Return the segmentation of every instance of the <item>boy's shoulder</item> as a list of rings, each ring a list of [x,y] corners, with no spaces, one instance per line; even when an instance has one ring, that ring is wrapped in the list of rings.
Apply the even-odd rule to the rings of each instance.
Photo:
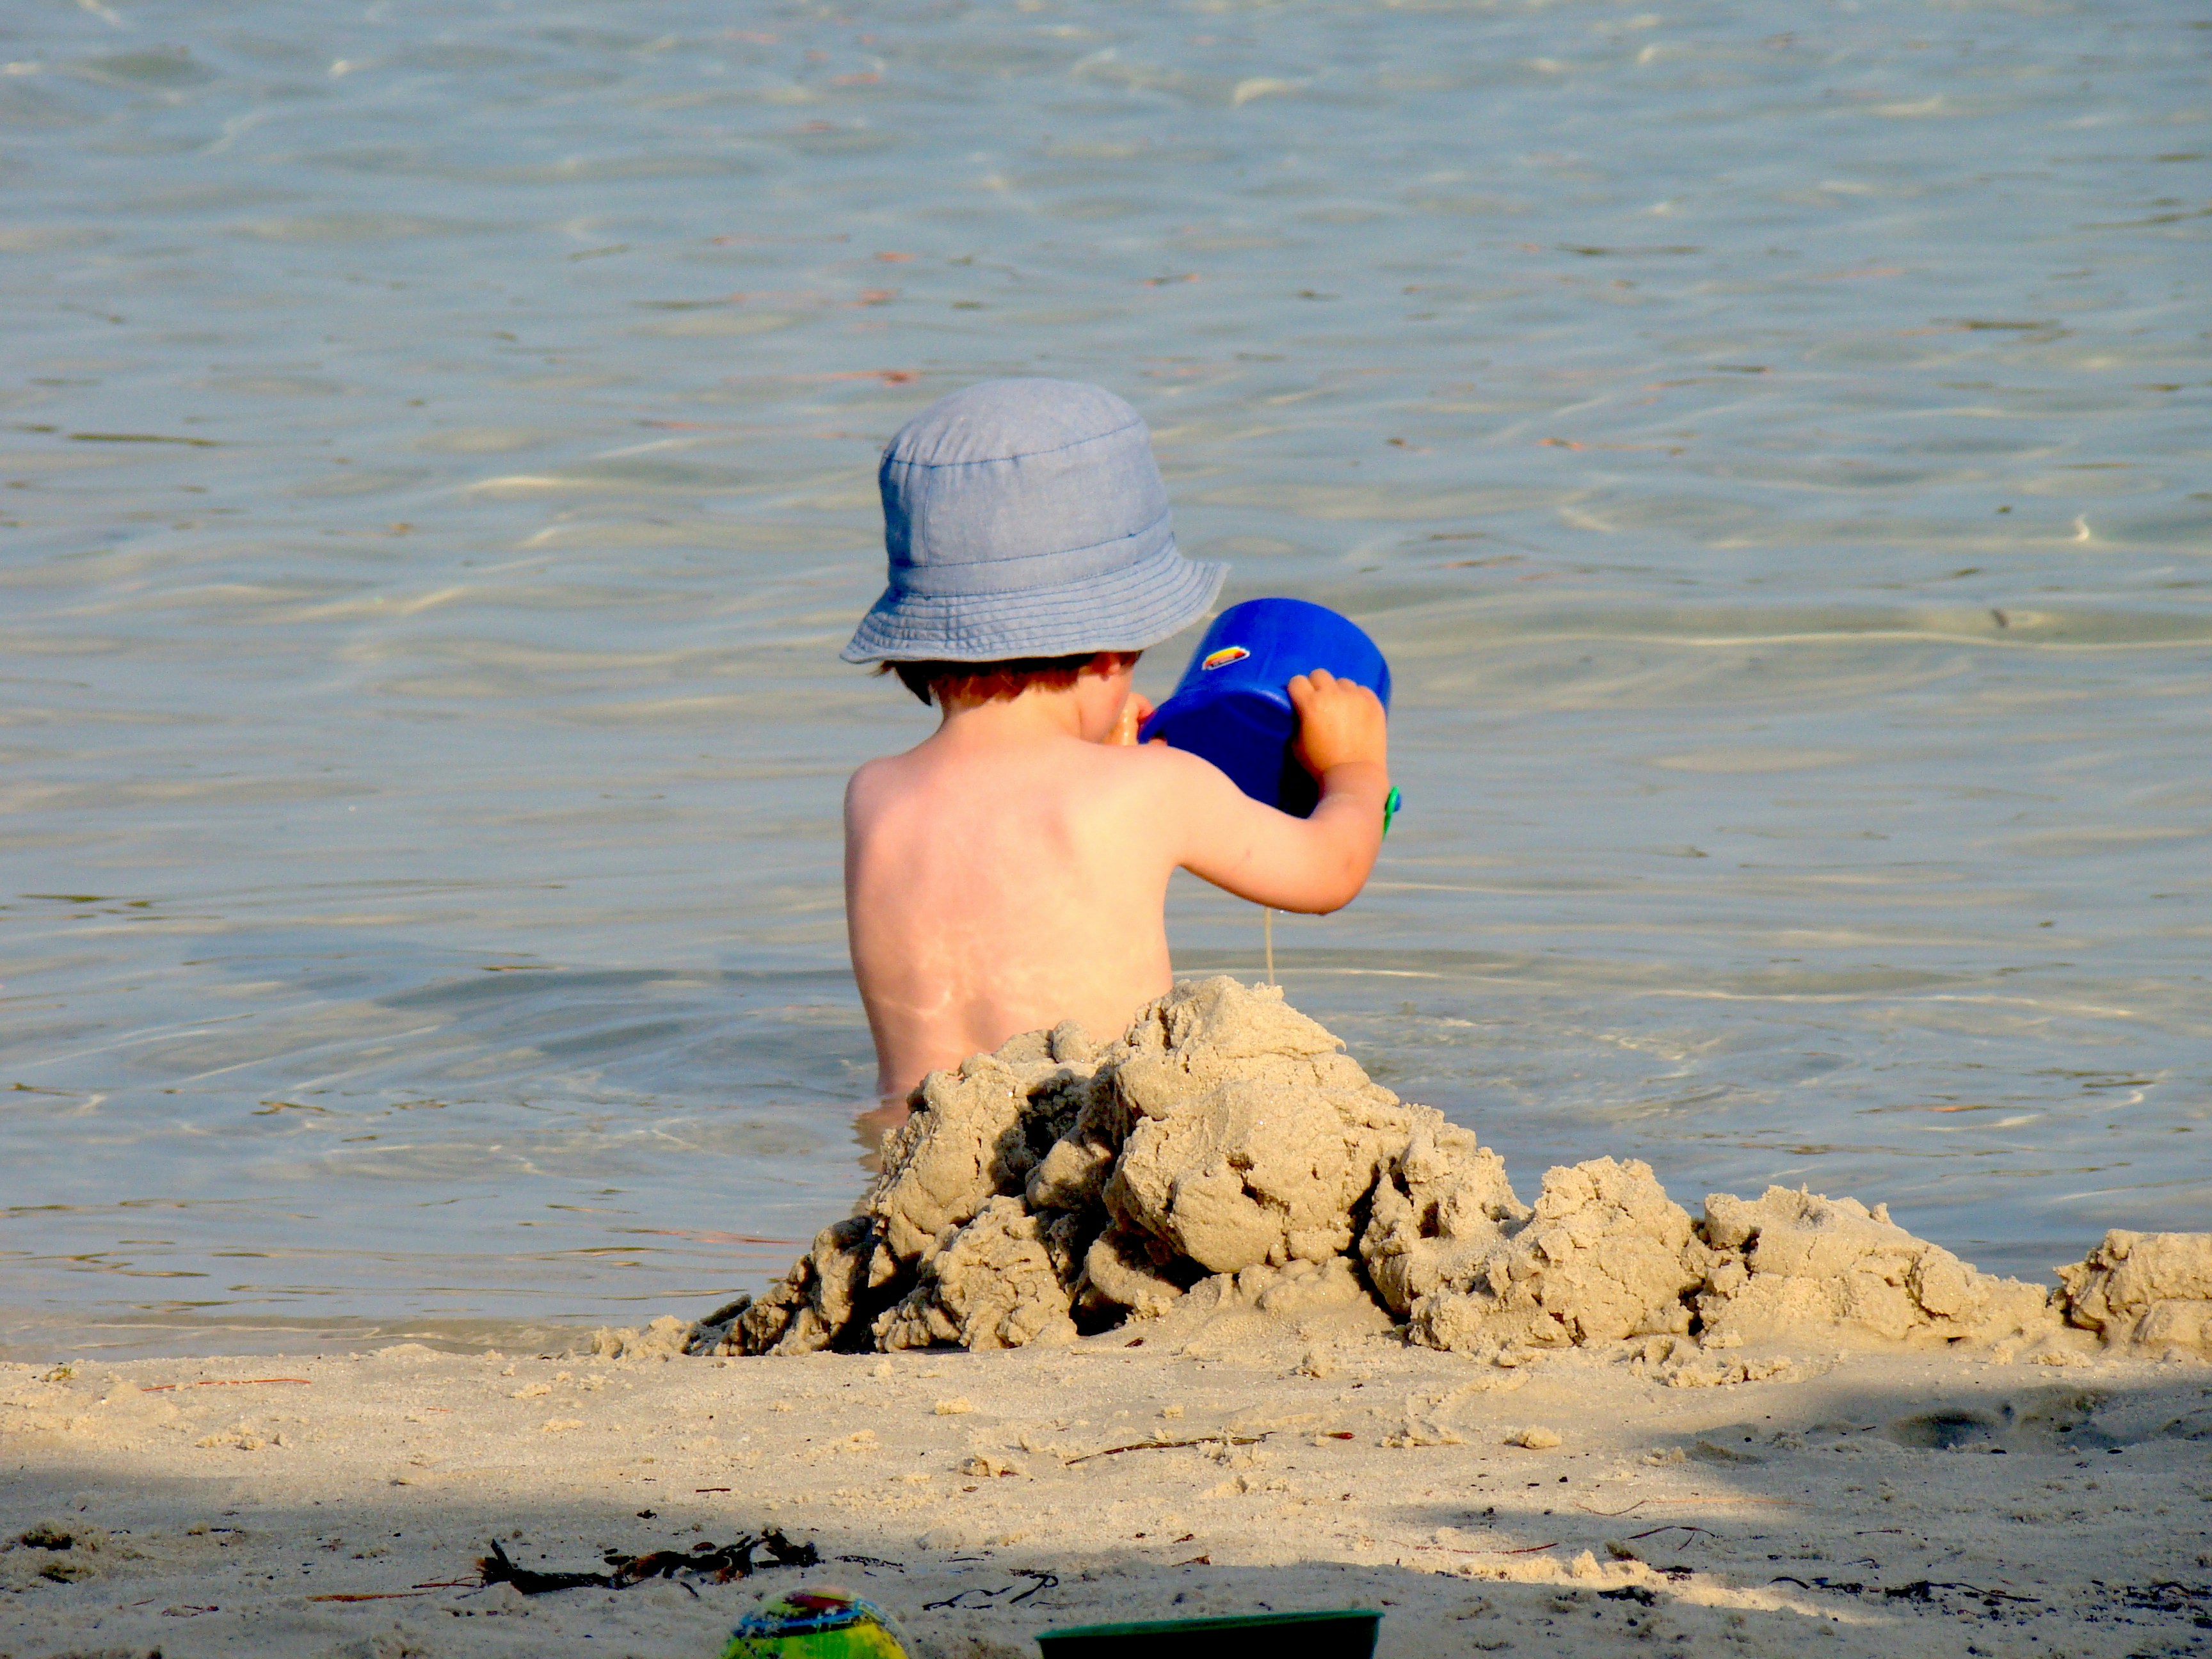
[[[911,749],[866,761],[851,775],[845,792],[848,807],[860,809],[941,783],[971,784],[988,781],[995,774],[1024,776],[1031,787],[1051,788],[1048,779],[1057,779],[1063,787],[1090,794],[1102,808],[1110,802],[1166,802],[1206,794],[1218,785],[1234,788],[1210,762],[1163,744],[1115,745],[1074,741],[1055,746],[1049,766],[1039,767],[1035,751],[1009,751],[1000,756],[986,748],[951,751],[926,739]]]
[[[1083,744],[1088,752],[1074,759],[1066,777],[1070,808],[1080,816],[1119,819],[1138,834],[1162,834],[1179,844],[1200,819],[1225,823],[1234,819],[1243,796],[1228,777],[1206,759],[1162,743],[1134,745]]]
[[[844,793],[848,814],[913,786],[924,775],[927,762],[918,758],[922,744],[914,749],[873,757],[860,763],[848,777]]]

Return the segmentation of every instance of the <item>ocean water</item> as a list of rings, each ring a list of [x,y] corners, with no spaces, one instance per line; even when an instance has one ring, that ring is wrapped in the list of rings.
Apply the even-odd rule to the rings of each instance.
[[[2177,0],[1558,3],[1031,0],[869,6],[78,0],[0,18],[0,1349],[21,1356],[532,1340],[757,1289],[859,1190],[871,1053],[843,957],[836,817],[847,771],[927,729],[903,693],[835,660],[881,576],[873,458],[902,418],[975,377],[1038,372],[1102,380],[1149,417],[1188,551],[1235,562],[1230,598],[1289,592],[1352,611],[1393,656],[1401,817],[1366,896],[1337,917],[1279,921],[1279,977],[1387,1085],[1480,1128],[1528,1196],[1552,1161],[1639,1156],[1683,1200],[1778,1182],[1860,1196],[1989,1267],[2039,1274],[2114,1226],[2203,1226],[2212,1208],[2212,354],[2204,324],[2212,205],[2212,23]],[[1257,975],[1257,913],[1192,882],[1171,902],[1179,968]],[[1139,684],[1170,685],[1188,640],[1149,656]]]

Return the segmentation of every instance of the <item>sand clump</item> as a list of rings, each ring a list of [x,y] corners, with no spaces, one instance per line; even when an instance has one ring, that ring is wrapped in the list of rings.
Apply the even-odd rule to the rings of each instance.
[[[112,1543],[106,1530],[76,1519],[52,1519],[38,1522],[0,1544],[0,1590],[21,1593],[41,1584],[71,1584],[100,1576]]]
[[[1032,1214],[1018,1198],[995,1197],[967,1224],[951,1232],[945,1247],[921,1258],[916,1285],[872,1328],[878,1346],[891,1350],[951,1345],[975,1350],[1070,1341],[1079,1334],[1068,1309],[1083,1258],[1078,1252],[1076,1217]]]
[[[1129,1118],[1127,1133],[1101,1195],[1114,1225],[1152,1249],[1215,1273],[1298,1261],[1321,1262],[1346,1252],[1355,1234],[1354,1209],[1371,1190],[1383,1160],[1407,1143],[1410,1116],[1394,1095],[1373,1084],[1332,1035],[1281,1000],[1220,978],[1162,1000],[1140,1016],[1110,1057],[1114,1097]]]
[[[1334,1036],[1267,988],[1220,978],[1176,986],[1103,1048],[1072,1024],[1024,1036],[926,1079],[884,1150],[881,1172],[853,1215],[825,1229],[783,1279],[757,1302],[740,1298],[688,1331],[690,1353],[795,1354],[830,1349],[1006,1348],[1051,1343],[1176,1312],[1274,1315],[1282,1321],[1365,1310],[1343,1329],[1396,1327],[1407,1342],[1514,1364],[1534,1350],[1615,1346],[1683,1387],[1772,1376],[1787,1361],[1705,1358],[1706,1352],[1796,1338],[1905,1346],[2106,1341],[2212,1357],[2212,1235],[2112,1233],[2053,1291],[1987,1275],[1856,1201],[1772,1188],[1755,1200],[1713,1194],[1697,1218],[1668,1196],[1646,1164],[1602,1158],[1546,1172],[1533,1206],[1517,1199],[1501,1160],[1469,1131],[1374,1084]],[[624,1350],[669,1346],[659,1329]]]
[[[2036,1334],[2057,1322],[2042,1287],[1987,1275],[1891,1222],[1883,1206],[1870,1211],[1854,1199],[1835,1200],[1773,1187],[1755,1201],[1717,1194],[1706,1200],[1704,1236],[1710,1252],[1698,1305],[1700,1328],[1709,1344],[1847,1329],[1895,1342],[1979,1340]]]
[[[1700,1284],[1705,1254],[1686,1211],[1668,1199],[1646,1164],[1602,1158],[1547,1172],[1535,1206],[1513,1231],[1408,1308],[1411,1340],[1445,1350],[1494,1352],[1511,1343],[1541,1347],[1585,1346],[1638,1335],[1687,1334],[1694,1316],[1685,1297]]]
[[[973,1056],[954,1070],[931,1073],[912,1099],[910,1117],[885,1140],[882,1170],[855,1214],[823,1230],[784,1279],[751,1306],[732,1310],[692,1340],[692,1352],[795,1354],[831,1347],[932,1346],[1010,1346],[1076,1334],[1067,1318],[1087,1237],[1029,1221],[1050,1211],[1024,1200],[1030,1176],[1083,1118],[1102,1085],[1091,1045],[1079,1027],[1066,1024],[1053,1032],[1019,1036],[994,1054]]]
[[[2071,1323],[2098,1333],[2109,1345],[2130,1344],[2157,1352],[2212,1358],[2212,1233],[2143,1233],[2115,1229],[2082,1261],[2057,1269]]]
[[[654,1319],[642,1329],[630,1328],[597,1329],[583,1352],[600,1358],[635,1359],[650,1358],[666,1360],[681,1356],[685,1351],[690,1331],[695,1328],[669,1315]]]

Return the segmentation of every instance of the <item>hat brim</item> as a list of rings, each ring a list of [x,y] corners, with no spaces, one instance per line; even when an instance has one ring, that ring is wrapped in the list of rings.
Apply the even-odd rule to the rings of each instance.
[[[886,589],[840,655],[855,664],[937,660],[971,662],[1146,649],[1195,623],[1212,607],[1229,572],[1226,564],[1186,560],[1171,542],[1157,555],[1122,569],[1066,584],[976,595],[926,596]]]

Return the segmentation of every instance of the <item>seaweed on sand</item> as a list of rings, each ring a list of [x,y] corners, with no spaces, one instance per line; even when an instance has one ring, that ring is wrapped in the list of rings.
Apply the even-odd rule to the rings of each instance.
[[[749,1534],[727,1546],[702,1541],[688,1551],[661,1550],[635,1555],[611,1551],[605,1555],[609,1571],[541,1571],[514,1565],[497,1540],[490,1542],[491,1553],[477,1563],[483,1585],[508,1583],[526,1595],[580,1588],[623,1589],[654,1578],[675,1579],[680,1572],[725,1584],[769,1567],[803,1567],[817,1565],[820,1558],[814,1543],[793,1544],[780,1529],[771,1528],[758,1535]],[[768,1559],[755,1560],[755,1551],[765,1551]]]

